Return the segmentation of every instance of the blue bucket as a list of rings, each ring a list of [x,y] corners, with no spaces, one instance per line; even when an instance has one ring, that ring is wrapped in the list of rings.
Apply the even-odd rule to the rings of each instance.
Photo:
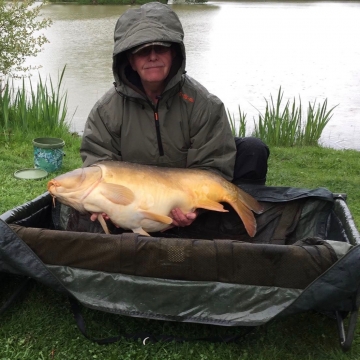
[[[62,165],[63,155],[64,155],[63,150],[65,143],[62,139],[56,138],[33,138],[34,152],[34,164],[35,168],[41,168],[49,173],[60,169]]]

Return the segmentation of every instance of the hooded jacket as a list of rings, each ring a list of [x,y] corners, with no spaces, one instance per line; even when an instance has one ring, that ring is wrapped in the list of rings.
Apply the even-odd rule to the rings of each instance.
[[[95,105],[89,115],[85,127],[80,151],[84,167],[101,160],[114,160],[161,166],[184,168],[197,168],[215,171],[231,181],[233,175],[236,149],[224,105],[218,98],[210,93],[199,83],[187,75],[185,70],[186,60],[183,28],[177,15],[169,6],[154,1],[135,9],[128,10],[119,18],[115,26],[113,62],[114,86]],[[154,41],[171,42],[176,54],[166,81],[166,86],[157,103],[153,104],[145,94],[139,76],[131,67],[127,59],[126,52],[131,48]]]

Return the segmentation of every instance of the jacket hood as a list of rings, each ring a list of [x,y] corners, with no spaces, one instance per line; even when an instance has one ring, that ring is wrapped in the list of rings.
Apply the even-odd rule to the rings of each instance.
[[[185,55],[185,47],[183,42],[184,32],[180,21],[176,13],[167,5],[157,2],[150,2],[138,8],[130,9],[120,16],[115,26],[114,39],[113,66],[113,73],[118,91],[131,96],[136,89],[140,88],[138,74],[131,69],[127,59],[126,52],[130,49],[149,42],[172,42],[177,54],[173,62],[172,67],[167,82],[167,88],[172,87],[181,80],[181,76],[185,71],[186,56]]]

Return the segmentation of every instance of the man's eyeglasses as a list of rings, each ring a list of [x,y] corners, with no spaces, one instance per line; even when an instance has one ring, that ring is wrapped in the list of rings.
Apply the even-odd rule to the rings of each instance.
[[[151,53],[153,49],[156,54],[163,54],[169,51],[170,51],[170,47],[163,46],[159,45],[151,45],[153,46],[148,46],[136,52],[134,55],[141,57],[145,57],[150,55]]]

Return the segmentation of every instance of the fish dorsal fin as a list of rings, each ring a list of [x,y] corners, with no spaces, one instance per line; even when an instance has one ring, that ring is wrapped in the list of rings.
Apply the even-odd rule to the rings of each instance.
[[[228,210],[225,210],[222,204],[219,203],[211,200],[209,199],[203,199],[198,202],[195,205],[196,208],[200,208],[214,211],[223,212],[228,212]]]
[[[139,213],[141,213],[144,217],[144,218],[156,221],[162,223],[167,224],[171,224],[173,220],[173,219],[168,216],[163,215],[154,213],[146,210],[140,210]]]
[[[134,200],[135,196],[132,190],[125,186],[111,183],[102,183],[99,185],[100,193],[110,201],[116,204],[123,205],[127,205],[131,204]]]

